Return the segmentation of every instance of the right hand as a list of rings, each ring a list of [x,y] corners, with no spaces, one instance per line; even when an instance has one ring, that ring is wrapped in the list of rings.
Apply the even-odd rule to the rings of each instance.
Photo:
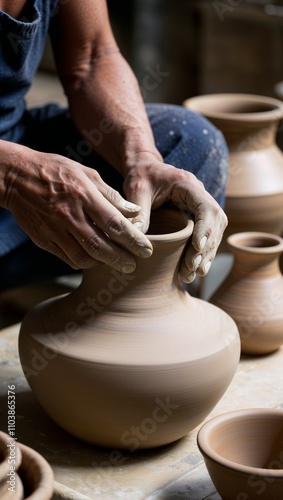
[[[125,200],[120,194],[105,183],[96,171],[62,156],[34,151],[21,146],[20,153],[15,154],[11,151],[13,165],[7,170],[3,206],[12,212],[18,224],[39,247],[55,255],[76,269],[88,268],[105,263],[118,270],[127,273],[133,272],[136,265],[134,256],[149,257],[152,252],[152,245],[144,234],[131,223],[129,219],[135,217],[139,212],[140,207]]]

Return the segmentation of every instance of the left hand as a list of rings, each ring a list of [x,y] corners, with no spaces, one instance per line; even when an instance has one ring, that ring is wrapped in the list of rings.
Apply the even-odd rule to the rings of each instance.
[[[148,230],[151,210],[159,207],[166,202],[171,202],[194,218],[194,229],[179,270],[180,278],[186,283],[190,283],[195,279],[196,275],[205,276],[209,270],[211,264],[214,259],[228,221],[224,211],[207,191],[201,181],[197,179],[195,175],[187,171],[179,169],[171,165],[163,163],[162,159],[150,153],[138,153],[131,161],[132,166],[128,169],[124,182],[124,191],[128,200],[141,206],[140,212],[132,221],[144,234]]]

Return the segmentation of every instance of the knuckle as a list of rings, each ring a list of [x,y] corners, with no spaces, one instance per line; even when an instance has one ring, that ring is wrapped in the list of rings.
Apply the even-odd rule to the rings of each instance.
[[[93,168],[89,167],[84,167],[83,169],[85,172],[88,178],[92,179],[91,180],[94,184],[99,186],[104,185],[104,182],[98,171]]]
[[[91,255],[97,256],[101,254],[102,247],[101,246],[101,241],[95,234],[87,239],[86,244],[87,252]]]
[[[106,196],[107,198],[110,202],[111,203],[115,205],[119,203],[121,199],[121,196],[118,191],[109,187],[106,193]]]
[[[108,219],[108,220],[106,224],[107,231],[109,231],[109,233],[116,234],[120,235],[125,233],[125,225],[121,218],[118,216],[115,215]]]

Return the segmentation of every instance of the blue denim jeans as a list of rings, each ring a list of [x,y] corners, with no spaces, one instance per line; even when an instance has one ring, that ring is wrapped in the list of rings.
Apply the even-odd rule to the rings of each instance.
[[[198,179],[202,181],[206,189],[223,208],[224,203],[228,172],[228,150],[222,135],[212,124],[203,117],[181,106],[165,104],[147,104],[147,111],[154,135],[156,145],[165,162],[194,173]],[[85,165],[95,168],[100,174],[104,181],[122,193],[122,186],[123,180],[120,174],[91,150],[90,143],[83,139],[73,126],[68,110],[53,104],[26,111],[18,124],[5,135],[5,140],[20,143],[40,151],[61,154]],[[17,225],[13,218],[12,214],[1,208],[0,215],[0,289],[38,281],[65,274],[74,272],[70,267],[54,256],[38,248]],[[103,140],[103,128],[90,131],[92,141]]]

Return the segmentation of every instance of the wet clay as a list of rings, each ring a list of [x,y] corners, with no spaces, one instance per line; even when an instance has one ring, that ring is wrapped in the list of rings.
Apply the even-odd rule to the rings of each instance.
[[[240,344],[238,330],[234,321],[219,308],[202,300],[191,297],[183,288],[178,276],[180,259],[193,230],[193,222],[178,211],[163,208],[152,212],[149,238],[153,246],[153,255],[147,259],[137,258],[137,269],[131,274],[122,274],[107,266],[84,271],[81,285],[69,294],[46,301],[32,309],[23,320],[19,340],[19,353],[25,375],[40,404],[57,423],[70,433],[93,444],[114,448],[123,448],[131,451],[163,445],[183,437],[206,417],[225,392],[233,377],[239,362]]]

